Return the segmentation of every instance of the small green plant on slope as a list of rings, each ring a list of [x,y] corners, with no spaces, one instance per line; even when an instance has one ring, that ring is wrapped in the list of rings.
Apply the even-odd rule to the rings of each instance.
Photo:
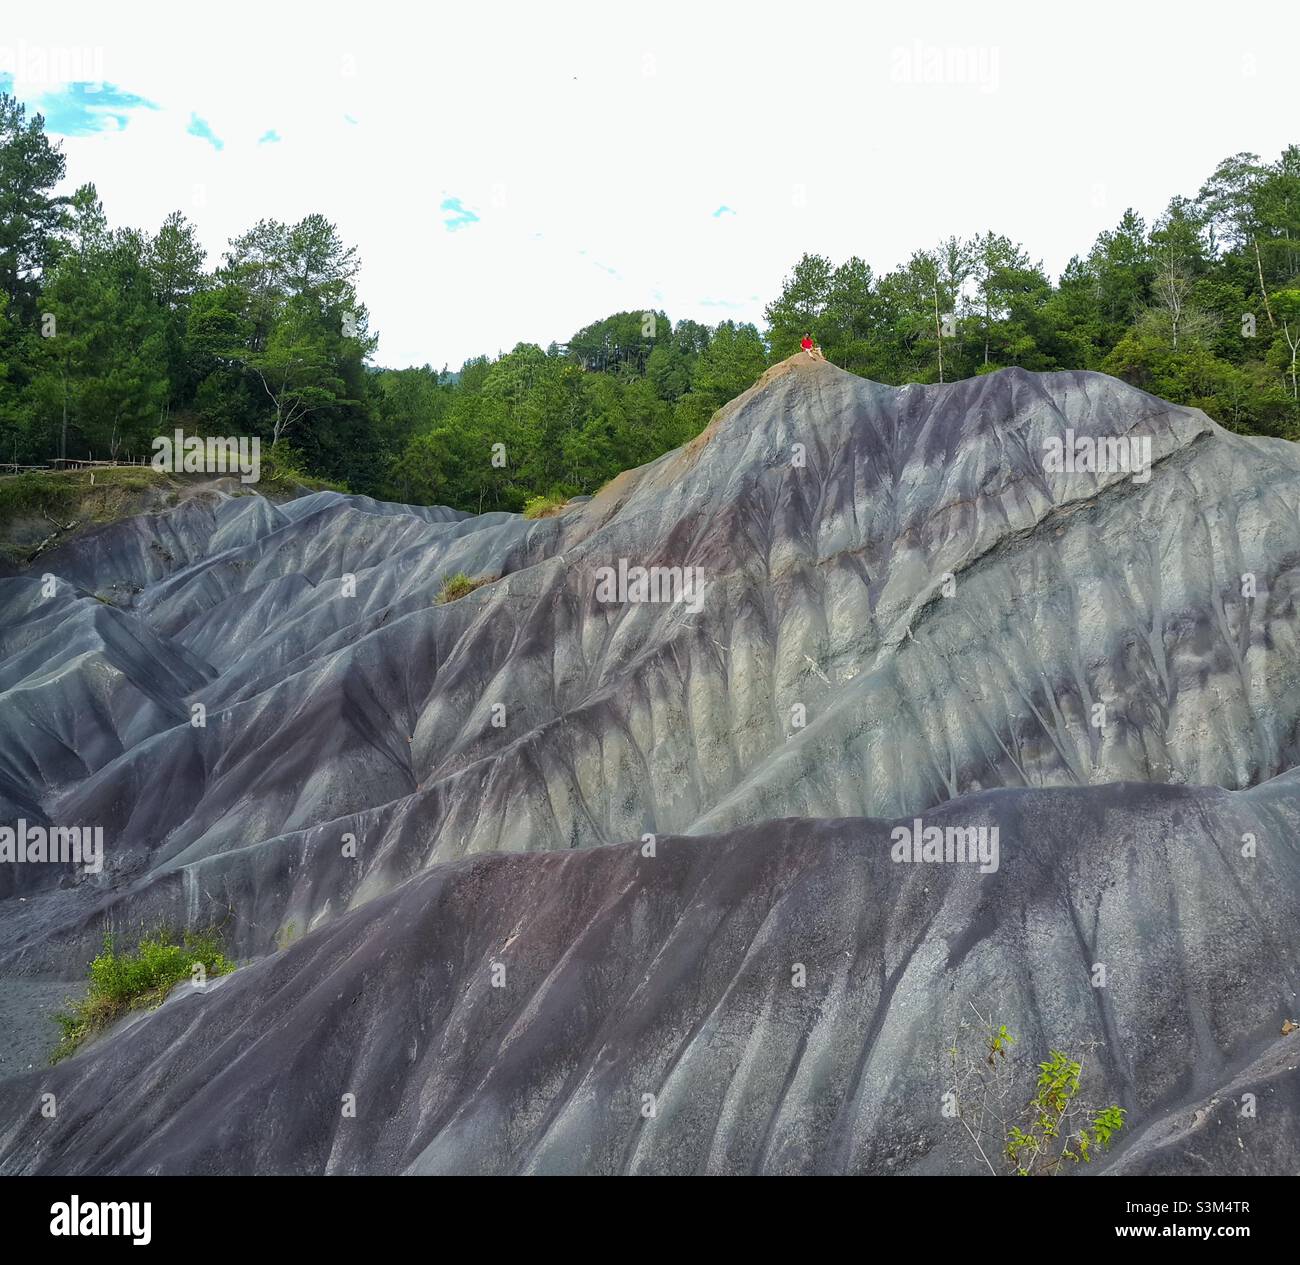
[[[540,519],[555,516],[564,506],[567,502],[566,498],[561,496],[536,495],[528,498],[525,502],[522,513],[525,519]]]
[[[483,585],[490,583],[497,577],[483,576],[474,579],[463,572],[456,572],[445,579],[435,599],[438,604],[443,604],[457,600],[467,595]]]
[[[964,1056],[959,1039],[950,1048],[954,1079],[953,1092],[957,1115],[984,1164],[996,1175],[1000,1172],[991,1155],[1000,1158],[1003,1173],[1024,1176],[1057,1175],[1066,1164],[1089,1163],[1097,1151],[1107,1149],[1114,1134],[1122,1128],[1126,1111],[1118,1106],[1098,1108],[1079,1099],[1083,1064],[1053,1049],[1047,1061],[1039,1063],[1035,1090],[1022,1107],[1024,1089],[1017,1091],[1016,1080],[1007,1064],[1008,1049],[1016,1041],[1004,1025],[995,1025],[971,1006],[978,1019],[979,1057]]]
[[[130,1010],[158,1006],[176,984],[187,978],[205,978],[227,974],[235,965],[224,955],[221,939],[216,930],[186,931],[178,943],[175,937],[162,930],[142,938],[133,952],[115,952],[111,933],[106,933],[101,953],[91,963],[89,989],[83,998],[68,1003],[68,1009],[55,1016],[63,1035],[51,1059],[53,1064],[75,1052],[85,1041]]]

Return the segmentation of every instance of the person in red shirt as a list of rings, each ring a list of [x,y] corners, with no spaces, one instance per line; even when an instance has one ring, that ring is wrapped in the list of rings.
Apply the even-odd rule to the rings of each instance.
[[[810,335],[805,334],[801,341],[801,348],[810,358],[819,359],[824,359],[821,353],[816,349],[815,344]]]

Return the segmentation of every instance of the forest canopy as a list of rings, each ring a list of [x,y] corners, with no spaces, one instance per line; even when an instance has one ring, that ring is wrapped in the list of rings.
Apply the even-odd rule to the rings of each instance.
[[[1131,209],[1052,280],[1025,246],[993,231],[948,238],[880,277],[858,256],[839,262],[805,253],[765,311],[766,328],[728,320],[712,327],[657,311],[614,313],[547,347],[521,343],[504,356],[471,358],[458,369],[376,369],[370,362],[377,346],[357,286],[362,261],[323,213],[290,224],[264,219],[231,241],[220,260],[208,260],[192,223],[177,210],[154,230],[111,227],[93,184],[59,196],[67,165],[39,115],[0,93],[0,461],[39,465],[55,457],[141,458],[157,434],[258,435],[315,474],[377,497],[479,510],[521,508],[528,499],[592,493],[612,477],[693,438],[716,411],[812,334],[832,363],[881,383],[948,382],[1006,367],[1103,370],[1173,402],[1199,407],[1231,430],[1295,439],[1300,435],[1300,147],[1290,146],[1273,162],[1243,152],[1223,159],[1193,196],[1177,195],[1151,225]]]

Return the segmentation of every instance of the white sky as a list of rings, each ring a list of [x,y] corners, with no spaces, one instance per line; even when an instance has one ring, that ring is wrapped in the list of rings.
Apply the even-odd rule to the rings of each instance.
[[[1244,148],[1271,158],[1300,136],[1294,57],[1299,20],[1295,3],[1197,4],[1087,3],[1067,14],[1049,3],[727,4],[657,0],[653,4],[355,3],[104,4],[6,5],[0,47],[19,57],[17,94],[28,102],[58,87],[41,82],[40,53],[79,52],[105,81],[158,105],[130,112],[128,126],[64,139],[70,185],[94,181],[112,224],[154,228],[176,207],[196,222],[212,257],[255,220],[324,212],[361,251],[360,292],[380,336],[377,363],[450,365],[527,340],[544,345],[614,311],[664,307],[671,318],[762,320],[762,310],[802,251],[862,256],[880,273],[943,236],[993,229],[1019,239],[1053,276],[1131,204],[1151,220],[1178,191],[1192,196],[1220,158]],[[932,58],[974,50],[965,81],[953,62],[946,82],[912,82]],[[445,199],[458,198],[479,220],[449,232]],[[193,114],[206,121],[223,149],[187,132]],[[257,143],[271,129],[281,142]]]

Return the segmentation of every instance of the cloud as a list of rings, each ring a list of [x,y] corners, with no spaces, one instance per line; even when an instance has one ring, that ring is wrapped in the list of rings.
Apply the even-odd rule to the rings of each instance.
[[[201,118],[195,113],[191,111],[190,122],[186,130],[187,134],[195,136],[208,141],[216,151],[221,151],[224,147],[224,142],[215,135],[207,121]]]
[[[279,143],[282,139],[279,133],[274,129],[269,129],[258,139],[258,144],[275,143]]]
[[[124,91],[111,83],[74,82],[39,96],[33,104],[44,115],[47,131],[52,134],[72,137],[93,135],[105,131],[119,132],[126,129],[132,112],[140,109],[157,110],[159,106],[143,97]]]
[[[443,221],[447,231],[454,232],[470,224],[479,222],[479,216],[464,206],[459,197],[449,197],[444,199],[440,205],[440,210],[450,213]]]

